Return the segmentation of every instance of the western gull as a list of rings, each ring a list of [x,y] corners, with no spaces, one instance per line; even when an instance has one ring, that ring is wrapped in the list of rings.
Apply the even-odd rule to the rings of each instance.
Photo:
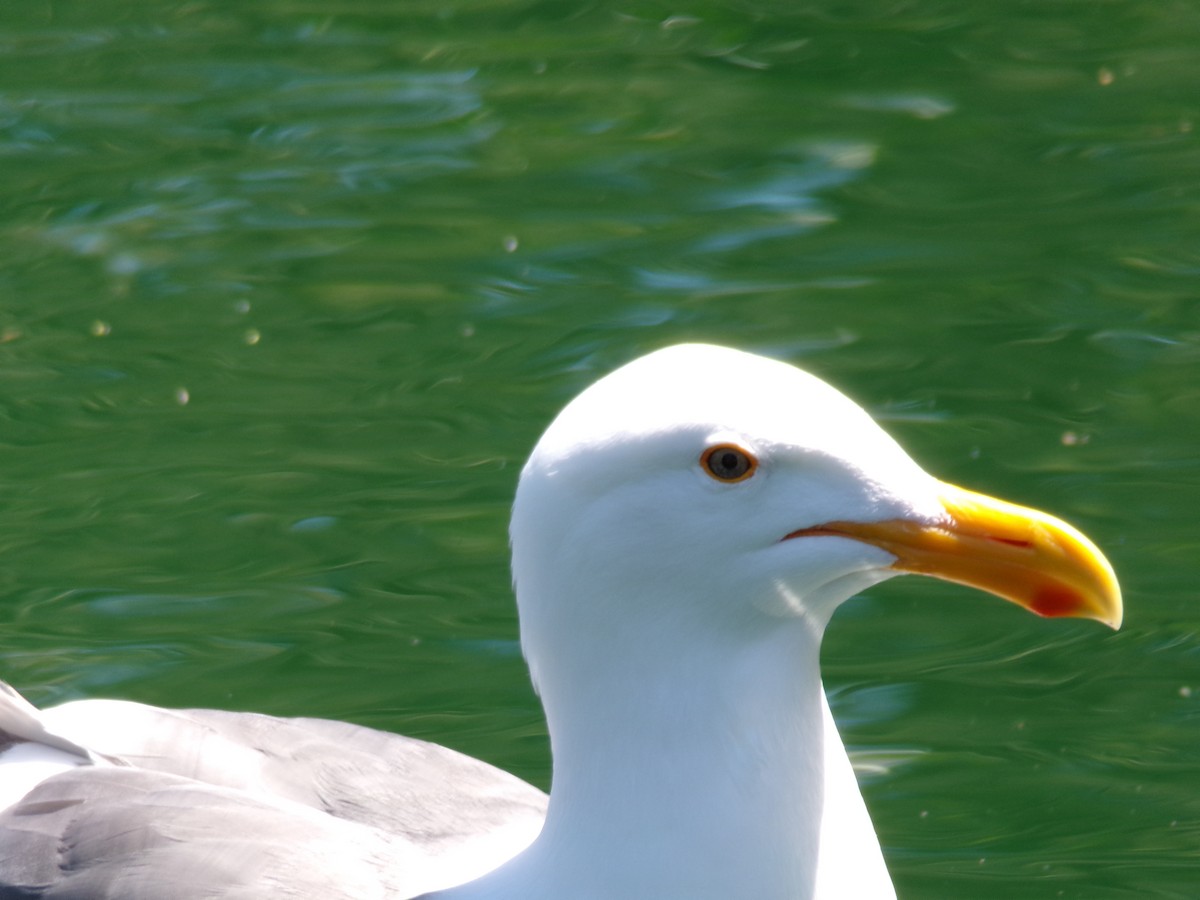
[[[545,710],[554,762],[550,796],[480,761],[428,743],[337,722],[206,710],[168,710],[117,700],[80,700],[39,712],[6,685],[0,701],[0,898],[397,898],[519,900],[894,898],[883,856],[821,686],[818,657],[822,633],[838,605],[863,589],[901,573],[921,573],[980,588],[1044,616],[1081,616],[1119,627],[1121,598],[1111,566],[1087,537],[1053,517],[944,484],[924,472],[860,407],[817,378],[784,363],[726,348],[695,344],[670,347],[633,361],[584,390],[548,427],[521,473],[510,525],[522,647]]]

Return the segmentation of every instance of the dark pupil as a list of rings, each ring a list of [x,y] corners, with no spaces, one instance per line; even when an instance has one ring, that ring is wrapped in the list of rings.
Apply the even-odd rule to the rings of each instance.
[[[735,476],[741,473],[742,468],[740,455],[732,451],[726,451],[720,455],[720,474],[731,476]]]

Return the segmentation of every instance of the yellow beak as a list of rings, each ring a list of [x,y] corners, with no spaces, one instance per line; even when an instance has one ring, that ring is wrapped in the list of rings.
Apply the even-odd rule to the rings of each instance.
[[[1037,614],[1050,617],[1069,616],[1097,619],[1115,629],[1121,626],[1123,611],[1121,593],[1113,569],[1099,549],[1078,530],[1051,515],[942,483],[940,495],[946,517],[933,524],[897,519],[871,523],[833,522],[797,532],[788,536],[840,535],[875,545],[897,557],[893,568],[906,572],[923,574],[981,589],[1016,603]]]

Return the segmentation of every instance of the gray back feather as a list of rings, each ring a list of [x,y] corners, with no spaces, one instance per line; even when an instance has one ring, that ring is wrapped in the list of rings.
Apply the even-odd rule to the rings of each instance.
[[[203,710],[172,711],[117,701],[82,701],[45,713],[56,739],[122,760],[122,767],[82,766],[49,779],[0,816],[0,898],[167,900],[178,898],[407,898],[459,882],[487,846],[498,830],[525,829],[532,838],[544,816],[546,797],[541,791],[487,764],[439,746],[339,722]]]

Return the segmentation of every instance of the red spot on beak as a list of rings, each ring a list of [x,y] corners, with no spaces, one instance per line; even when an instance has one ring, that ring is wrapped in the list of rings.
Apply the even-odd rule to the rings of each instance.
[[[1080,609],[1085,608],[1085,603],[1078,593],[1068,588],[1060,586],[1048,586],[1038,591],[1030,603],[1030,609],[1037,614],[1046,617],[1060,617],[1078,615]]]

